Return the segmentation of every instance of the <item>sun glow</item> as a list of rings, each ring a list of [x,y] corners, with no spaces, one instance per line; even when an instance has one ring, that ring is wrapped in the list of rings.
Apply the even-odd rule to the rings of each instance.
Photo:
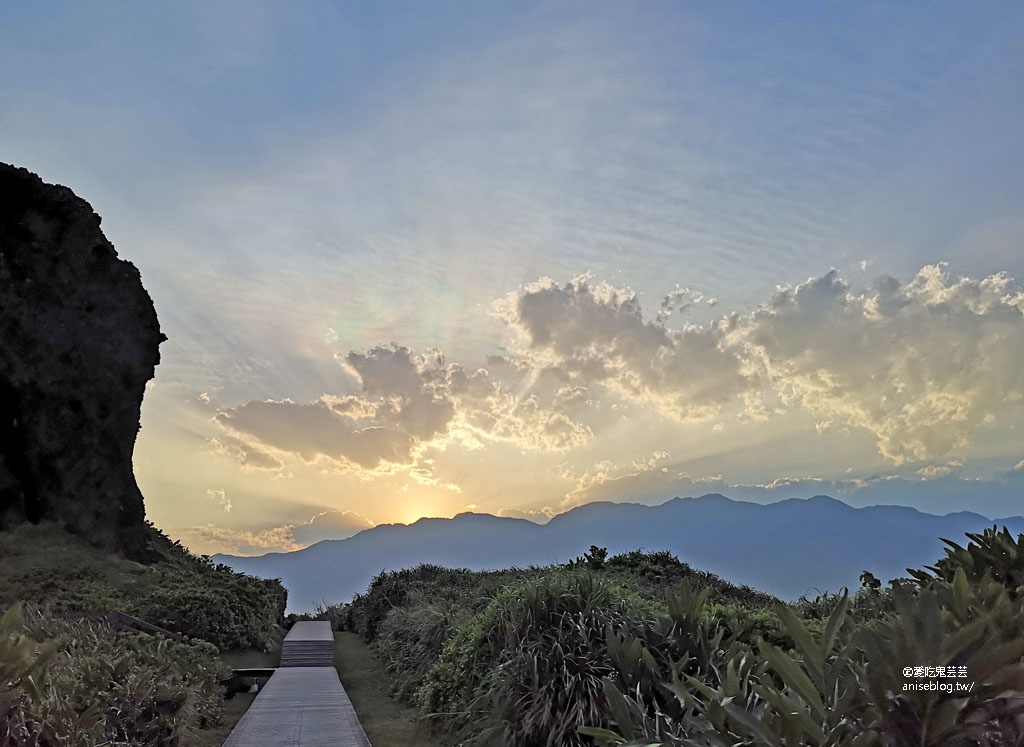
[[[402,505],[397,507],[398,521],[407,525],[412,524],[423,518],[451,518],[451,513],[438,508],[434,502],[424,497],[406,497],[402,495]]]

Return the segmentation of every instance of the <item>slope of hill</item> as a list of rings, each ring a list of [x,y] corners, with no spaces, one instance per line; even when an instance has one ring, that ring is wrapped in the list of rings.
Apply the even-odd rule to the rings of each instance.
[[[383,570],[396,570],[426,563],[483,570],[563,562],[583,554],[592,543],[617,553],[639,548],[649,551],[668,550],[693,566],[786,599],[847,586],[854,589],[864,569],[883,579],[905,575],[905,569],[935,562],[942,554],[941,536],[960,542],[966,532],[979,532],[994,524],[1005,525],[1015,534],[1024,532],[1024,517],[993,520],[966,511],[939,517],[901,506],[852,507],[825,495],[764,505],[735,501],[715,493],[697,498],[676,498],[658,506],[622,503],[591,503],[557,516],[544,526],[524,520],[464,512],[452,519],[422,519],[411,525],[381,525],[343,540],[326,540],[300,551],[252,557],[217,555],[212,559],[248,574],[283,579],[292,611],[310,611],[318,602],[339,603],[364,590],[372,577]]]

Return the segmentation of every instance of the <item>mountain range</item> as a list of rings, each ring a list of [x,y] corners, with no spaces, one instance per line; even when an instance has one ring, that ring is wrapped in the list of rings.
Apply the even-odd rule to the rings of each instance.
[[[899,506],[853,507],[825,495],[760,504],[732,500],[717,493],[694,498],[675,498],[657,506],[628,503],[595,502],[570,510],[541,525],[521,519],[466,512],[451,518],[424,518],[410,525],[392,524],[370,528],[343,540],[324,540],[299,551],[250,557],[215,555],[213,560],[254,576],[281,579],[289,592],[289,611],[311,611],[317,603],[347,602],[353,594],[365,591],[374,574],[428,563],[478,570],[562,563],[582,555],[592,545],[608,548],[610,555],[640,548],[646,551],[669,550],[696,569],[712,572],[735,584],[754,587],[788,601],[825,591],[859,587],[859,576],[865,569],[884,581],[906,575],[906,569],[932,564],[944,555],[941,537],[966,545],[965,532],[980,532],[993,525],[1006,526],[1013,534],[1024,533],[1024,516],[993,520],[973,512],[960,512],[938,516]]]

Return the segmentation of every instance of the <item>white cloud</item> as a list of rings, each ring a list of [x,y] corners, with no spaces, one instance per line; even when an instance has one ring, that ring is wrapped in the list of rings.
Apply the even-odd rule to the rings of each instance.
[[[215,454],[236,459],[241,466],[246,469],[256,469],[272,471],[280,471],[285,464],[269,453],[243,441],[224,434],[220,434],[215,438],[207,438],[207,444],[210,451]]]
[[[575,481],[574,487],[564,495],[561,505],[563,510],[597,500],[637,500],[694,485],[694,481],[669,464],[670,454],[663,451],[655,451],[648,458],[631,462],[626,465],[617,465],[606,459],[592,466],[581,475],[576,475],[570,470],[564,471],[564,477]]]
[[[205,553],[211,550],[228,554],[251,555],[273,552],[293,552],[325,539],[343,539],[370,528],[376,525],[363,515],[356,512],[339,510],[327,510],[314,515],[307,520],[263,529],[243,530],[211,525],[174,528],[174,536],[179,538],[195,552]]]
[[[538,509],[510,508],[504,508],[498,511],[497,516],[504,517],[525,519],[538,524],[545,524],[554,516],[561,512],[560,511],[548,506]]]
[[[756,378],[737,355],[728,349],[732,323],[728,319],[705,326],[689,325],[678,331],[670,331],[662,323],[644,320],[638,297],[629,290],[617,289],[605,283],[592,285],[587,277],[578,277],[561,287],[546,277],[495,304],[495,312],[518,334],[521,344],[520,354],[537,369],[557,372],[576,385],[600,384],[633,401],[653,405],[659,412],[682,422],[704,422],[714,419],[725,404],[732,403],[756,385]]]
[[[232,509],[232,504],[226,495],[226,491],[222,489],[207,489],[206,494],[207,498],[219,504],[225,512],[230,512]]]
[[[328,510],[315,515],[307,521],[291,525],[287,525],[283,528],[290,529],[295,542],[304,546],[326,539],[342,539],[375,526],[374,522],[359,512],[339,510]]]
[[[356,470],[365,477],[403,470],[423,485],[441,485],[423,451],[429,446],[444,450],[452,442],[473,450],[488,442],[506,442],[528,450],[566,451],[588,440],[591,431],[559,410],[586,403],[580,392],[570,389],[555,395],[552,406],[545,404],[537,393],[514,394],[482,368],[469,375],[461,365],[447,363],[438,350],[422,356],[402,346],[378,346],[364,353],[351,352],[343,358],[343,368],[360,384],[359,395],[324,395],[314,403],[302,404],[291,401],[256,400],[219,412],[215,419],[231,436],[211,442],[216,450],[229,451],[229,443],[242,462],[274,458],[250,444],[250,440],[282,452],[296,454],[309,463],[326,458]],[[456,493],[462,490],[456,483],[448,482],[443,486]]]
[[[942,465],[927,465],[916,470],[916,474],[920,476],[923,480],[931,480],[951,475],[957,473],[964,465],[964,460],[954,460]]]
[[[748,421],[768,421],[797,409],[811,414],[819,432],[853,427],[871,432],[881,455],[894,464],[929,461],[965,452],[979,428],[991,426],[1020,408],[1024,395],[1024,294],[1006,274],[950,282],[940,266],[925,266],[906,284],[886,276],[856,291],[834,271],[794,287],[780,287],[772,298],[749,313],[734,313],[715,322],[669,330],[664,303],[658,321],[645,320],[636,294],[579,277],[562,286],[545,278],[496,303],[495,311],[519,337],[519,359],[538,373],[552,373],[593,395],[601,387],[683,423],[726,423],[725,415]]]
[[[873,432],[880,453],[894,464],[932,460],[966,449],[978,428],[1017,410],[1024,399],[1024,380],[1018,375],[1024,364],[1024,297],[1005,274],[950,282],[939,266],[926,266],[907,284],[883,277],[872,288],[855,291],[834,272],[792,288],[781,289],[770,302],[748,316],[737,320],[738,336],[781,398],[803,406],[822,422],[833,420]]]

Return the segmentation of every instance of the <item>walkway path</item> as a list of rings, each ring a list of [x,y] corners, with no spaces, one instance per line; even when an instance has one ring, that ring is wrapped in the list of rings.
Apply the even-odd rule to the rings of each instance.
[[[297,622],[285,639],[282,650],[281,667],[274,673],[226,741],[223,747],[367,747],[371,747],[333,665],[333,634],[328,622]]]

